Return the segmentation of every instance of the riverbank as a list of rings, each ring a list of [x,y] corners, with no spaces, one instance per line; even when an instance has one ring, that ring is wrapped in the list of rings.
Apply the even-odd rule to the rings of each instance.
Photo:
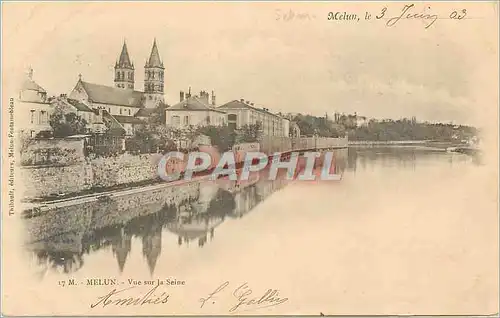
[[[414,147],[415,149],[428,150],[441,151],[445,151],[451,147],[467,147],[467,145],[462,143],[457,143],[440,141],[428,140],[404,140],[400,141],[349,141],[348,144],[349,147]]]
[[[122,184],[109,187],[105,187],[95,188],[78,192],[60,194],[60,195],[42,197],[22,202],[22,212],[24,217],[33,217],[44,213],[55,208],[95,201],[107,201],[113,198],[135,193],[139,193],[172,186],[177,186],[195,182],[207,181],[211,176],[215,168],[211,168],[200,172],[194,172],[192,178],[188,180],[184,180],[184,173],[181,173],[179,179],[175,181],[165,181],[160,178],[153,179],[139,182]],[[274,160],[289,160],[291,151],[268,155],[268,167]],[[236,170],[240,172],[245,162],[238,162],[235,166]],[[299,155],[303,155],[306,150],[299,151]],[[217,178],[223,178],[227,175],[221,175]],[[257,162],[255,161],[251,164],[255,165]]]

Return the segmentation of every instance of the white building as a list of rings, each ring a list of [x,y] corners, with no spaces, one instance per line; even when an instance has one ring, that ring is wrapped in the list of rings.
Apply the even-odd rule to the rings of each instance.
[[[33,71],[31,68],[28,72],[26,77],[23,82],[19,92],[18,101],[14,111],[16,120],[15,125],[16,130],[28,133],[31,137],[35,137],[40,131],[51,131],[52,129],[49,123],[50,116],[53,110],[53,108],[48,99],[46,91],[32,79],[33,75]]]
[[[226,124],[226,113],[223,111],[208,104],[208,97],[204,94],[200,94],[203,96],[192,96],[188,95],[187,99],[183,99],[178,103],[166,109],[166,125],[178,129],[185,129],[191,126],[197,127],[210,125],[215,126],[220,126]]]
[[[254,125],[260,122],[262,129],[263,135],[270,136],[289,137],[290,122],[289,120],[281,116],[272,113],[266,108],[261,108],[255,107],[253,103],[241,99],[239,100],[234,100],[223,105],[217,108],[226,112],[227,112],[227,117],[228,125],[236,129],[240,129],[246,125]]]

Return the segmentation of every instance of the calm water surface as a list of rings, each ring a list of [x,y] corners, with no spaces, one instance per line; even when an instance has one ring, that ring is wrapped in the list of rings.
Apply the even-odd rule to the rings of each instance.
[[[494,285],[481,284],[482,277],[490,277],[495,267],[476,264],[483,262],[490,264],[497,251],[497,216],[489,190],[488,175],[476,158],[465,155],[408,148],[352,148],[338,151],[337,169],[343,172],[343,180],[338,182],[269,181],[258,177],[238,186],[231,181],[192,183],[181,187],[167,188],[116,199],[103,203],[90,203],[64,208],[44,216],[26,220],[30,241],[27,247],[33,256],[32,261],[41,280],[48,275],[94,277],[96,273],[103,277],[169,277],[206,283],[208,287],[216,287],[222,275],[228,280],[243,278],[257,286],[279,288],[291,298],[298,297],[312,306],[335,299],[338,312],[348,314],[362,301],[367,309],[384,310],[381,304],[391,303],[395,310],[405,308],[410,302],[431,310],[436,297],[426,297],[425,290],[432,290],[434,294],[466,291],[477,287],[486,295]],[[463,297],[450,307],[472,303],[475,299]]]

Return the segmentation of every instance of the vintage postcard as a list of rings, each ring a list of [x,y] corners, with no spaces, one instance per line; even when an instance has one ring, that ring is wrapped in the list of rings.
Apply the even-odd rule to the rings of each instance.
[[[292,315],[498,315],[499,284],[498,153],[498,2],[138,2],[8,2],[2,4],[2,314],[55,316]]]

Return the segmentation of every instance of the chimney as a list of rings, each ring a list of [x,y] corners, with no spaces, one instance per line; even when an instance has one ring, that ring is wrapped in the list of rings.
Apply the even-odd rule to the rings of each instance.
[[[213,89],[212,91],[211,98],[211,102],[212,106],[214,106],[215,108],[216,103],[216,99]]]
[[[182,91],[180,91],[180,101],[181,103],[184,99],[184,92]]]
[[[244,102],[247,104],[251,103],[247,100],[247,101]]]
[[[252,102],[249,104],[252,106],[254,106],[254,103]]]
[[[209,105],[209,94],[205,91],[201,91],[200,94],[200,99],[204,102],[205,102],[206,105]]]
[[[241,97],[240,102],[244,102],[244,99],[242,98]]]

